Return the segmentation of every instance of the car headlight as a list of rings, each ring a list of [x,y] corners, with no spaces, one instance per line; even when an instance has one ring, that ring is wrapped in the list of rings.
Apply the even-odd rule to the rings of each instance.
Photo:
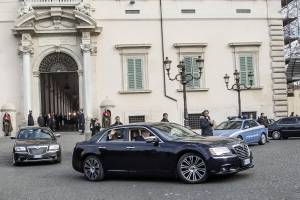
[[[59,145],[55,144],[56,145],[51,145],[49,146],[49,150],[59,150]]]
[[[230,154],[231,152],[228,147],[215,147],[213,148],[209,148],[210,153],[214,156],[218,156],[226,154]]]
[[[21,146],[17,146],[16,148],[15,146],[15,151],[17,152],[26,151],[26,148]]]

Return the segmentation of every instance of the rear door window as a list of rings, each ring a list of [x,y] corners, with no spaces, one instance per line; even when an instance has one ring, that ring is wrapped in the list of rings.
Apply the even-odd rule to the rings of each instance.
[[[252,120],[249,121],[250,128],[257,127],[258,126],[257,122],[256,122]]]
[[[112,129],[108,130],[102,138],[101,141],[112,142],[117,142],[128,141],[128,137],[124,128],[120,128],[116,129]]]
[[[295,118],[283,118],[285,119],[281,119],[279,123],[280,124],[296,124],[297,123],[297,119]]]

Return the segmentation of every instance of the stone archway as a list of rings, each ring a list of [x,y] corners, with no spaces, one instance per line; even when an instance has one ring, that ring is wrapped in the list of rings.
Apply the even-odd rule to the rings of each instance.
[[[49,54],[43,58],[39,66],[40,82],[41,106],[41,110],[43,115],[53,112],[57,114],[61,114],[64,116],[69,117],[71,112],[71,115],[79,110],[79,102],[80,96],[79,89],[78,66],[75,60],[69,55],[65,53],[59,52],[55,52]]]

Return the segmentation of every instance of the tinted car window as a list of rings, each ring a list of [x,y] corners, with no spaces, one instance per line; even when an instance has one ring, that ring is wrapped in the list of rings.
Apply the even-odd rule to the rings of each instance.
[[[125,133],[125,129],[112,129],[108,131],[107,131],[101,141],[109,141],[107,142],[114,141],[128,141],[128,137],[126,137]]]
[[[199,136],[199,135],[191,130],[188,129],[182,126],[175,124],[171,124],[167,123],[165,124],[161,124],[155,125],[151,128],[157,129],[156,130],[161,133],[164,137],[165,138],[169,140],[174,140],[185,137],[192,137]]]
[[[285,119],[281,119],[279,122],[279,124],[295,124],[297,122],[296,118],[283,118]]]
[[[252,128],[258,126],[257,122],[256,122],[252,120],[249,121],[250,128]]]
[[[154,136],[151,132],[146,129],[142,128],[133,128],[135,129],[130,129],[129,132],[129,140],[132,141],[146,141],[146,138],[153,136]]]
[[[218,125],[215,129],[218,130],[223,130],[236,129],[240,129],[242,125],[242,121],[228,121],[224,122]]]
[[[250,128],[250,124],[249,121],[244,121],[243,128],[243,129],[248,128]]]
[[[54,138],[53,134],[46,130],[40,129],[24,129],[19,132],[17,139],[32,140],[45,140],[54,139]]]

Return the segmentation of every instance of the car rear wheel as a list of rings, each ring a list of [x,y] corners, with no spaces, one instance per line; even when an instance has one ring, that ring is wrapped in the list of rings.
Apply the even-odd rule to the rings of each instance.
[[[272,138],[276,140],[279,140],[281,137],[281,133],[278,131],[273,131],[272,134]]]
[[[177,171],[178,175],[182,181],[193,184],[198,183],[204,182],[207,179],[208,175],[207,168],[206,164],[204,160],[200,155],[193,153],[187,153],[180,157],[178,161],[177,166]]]
[[[100,159],[95,156],[88,156],[85,160],[83,164],[83,171],[86,178],[90,181],[99,181],[103,179],[104,177],[104,172]]]
[[[263,135],[262,133],[260,139],[259,144],[262,145],[266,144],[267,140],[266,136],[263,132]]]
[[[20,164],[18,163],[20,162],[16,161],[14,152],[12,155],[12,163],[14,166],[18,166]]]

